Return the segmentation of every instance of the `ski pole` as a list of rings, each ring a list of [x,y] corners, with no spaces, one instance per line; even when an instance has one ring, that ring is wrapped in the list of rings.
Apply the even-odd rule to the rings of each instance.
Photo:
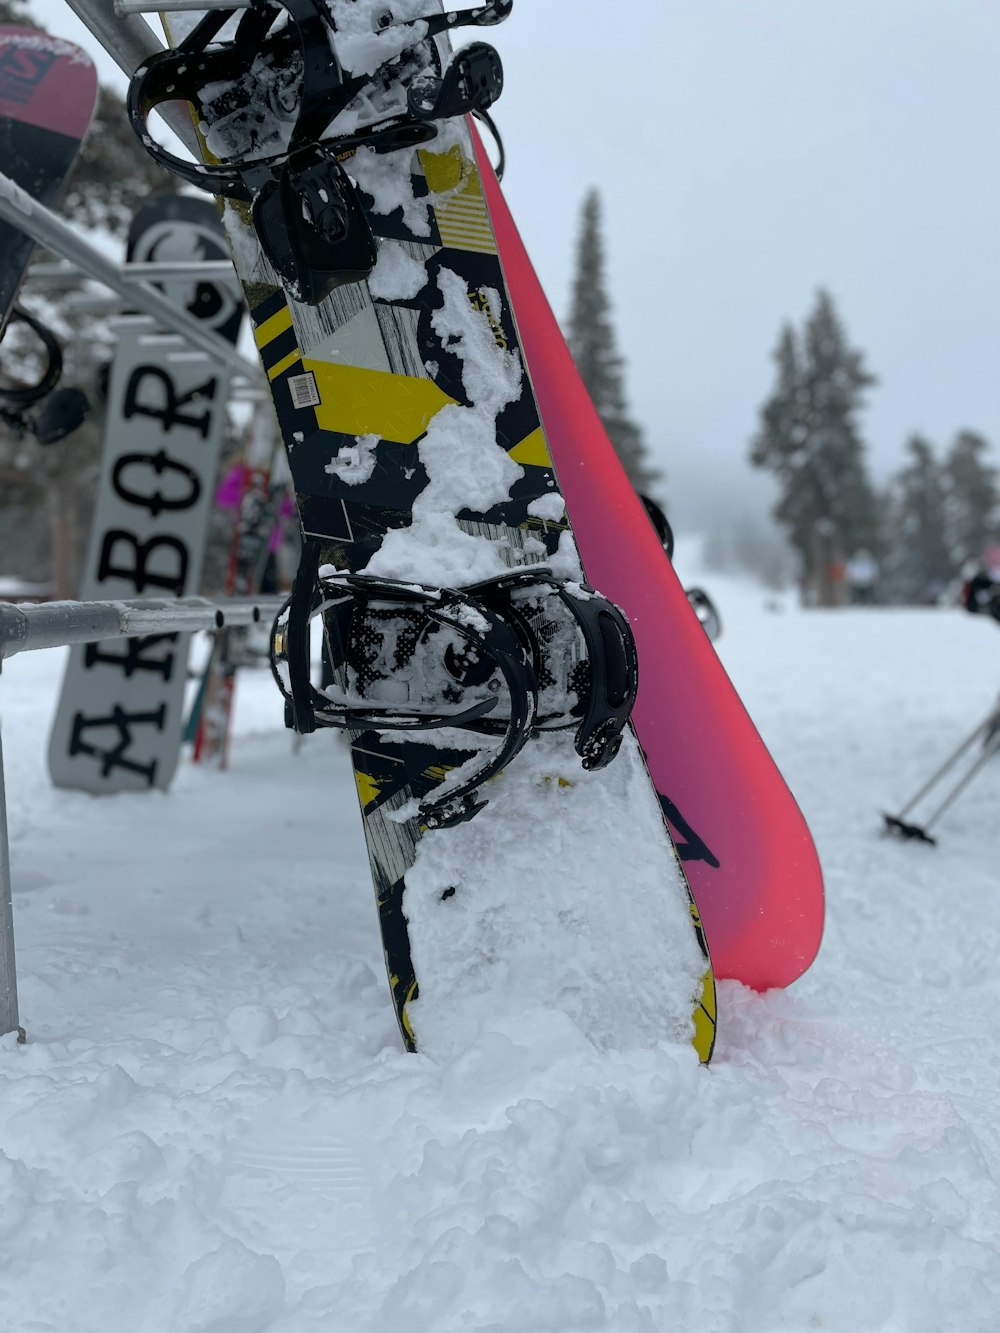
[[[925,822],[923,826],[925,833],[954,801],[991,758],[1000,746],[1000,735],[985,746],[978,758],[945,799],[930,816]]]
[[[1000,700],[990,713],[939,767],[897,815],[884,814],[885,830],[896,832],[906,838],[919,840],[936,845],[928,830],[950,806],[1000,747]],[[985,739],[982,753],[922,825],[907,822],[906,816],[945,776],[980,737]]]
[[[975,729],[941,765],[924,785],[899,812],[899,818],[903,818],[955,765],[962,756],[996,721],[999,711],[995,708],[988,717],[978,725]]]

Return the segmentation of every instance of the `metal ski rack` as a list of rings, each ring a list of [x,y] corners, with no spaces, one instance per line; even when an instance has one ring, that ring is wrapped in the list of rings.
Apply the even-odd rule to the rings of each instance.
[[[1000,698],[998,698],[987,716],[944,761],[897,815],[883,813],[884,833],[894,833],[907,840],[920,841],[936,847],[936,839],[928,832],[932,826],[1000,749]],[[906,818],[909,814],[945,777],[977,742],[981,742],[980,753],[954,783],[944,798],[921,825]]]
[[[222,9],[244,9],[252,7],[253,0],[165,0],[162,4],[149,0],[115,0],[114,11],[120,18],[136,15],[183,12],[200,12]]]
[[[134,261],[118,265],[116,270],[124,281],[154,282],[181,279],[204,280],[228,285],[238,290],[241,285],[232,264],[224,260],[208,260],[200,262],[150,261]],[[86,276],[73,264],[42,262],[29,267],[25,280],[53,287],[71,288],[79,285]]]
[[[117,15],[111,0],[66,0],[70,7],[129,78],[149,56],[163,49],[163,44],[140,15]],[[165,103],[157,112],[188,150],[198,157],[199,144],[192,120],[181,105]]]
[[[0,669],[5,659],[20,652],[142,635],[199,631],[254,624],[275,618],[284,600],[279,597],[214,599],[192,597],[179,599],[139,599],[107,601],[18,604],[0,602]],[[17,997],[9,851],[2,749],[0,744],[0,1035],[17,1032],[19,1041],[25,1041],[24,1029],[20,1026]]]
[[[85,274],[117,293],[127,301],[159,321],[165,328],[186,338],[191,344],[231,369],[236,376],[256,382],[261,376],[260,367],[238,353],[231,344],[175,304],[155,287],[122,276],[121,268],[80,236],[66,223],[19,187],[11,178],[0,172],[0,218],[29,235],[38,243],[56,251]]]

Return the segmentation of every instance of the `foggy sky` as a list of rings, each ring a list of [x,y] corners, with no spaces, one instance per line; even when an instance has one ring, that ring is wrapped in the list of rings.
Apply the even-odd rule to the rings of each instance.
[[[567,314],[581,196],[593,184],[603,196],[608,275],[631,407],[668,478],[666,493],[674,520],[697,513],[712,495],[754,483],[743,459],[772,378],[771,355],[782,320],[802,320],[821,284],[832,292],[851,338],[880,379],[864,421],[874,472],[881,479],[901,463],[906,434],[918,429],[943,446],[963,426],[984,431],[1000,450],[1000,213],[996,139],[1000,116],[1000,0],[516,0],[511,19],[496,29],[471,34],[496,44],[505,62],[506,90],[495,110],[509,156],[504,188],[557,315]],[[35,11],[57,35],[80,41],[78,21],[58,0],[36,0]]]

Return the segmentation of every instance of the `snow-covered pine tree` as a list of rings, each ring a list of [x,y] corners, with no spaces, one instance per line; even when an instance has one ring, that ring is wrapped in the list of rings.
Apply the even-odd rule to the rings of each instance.
[[[945,512],[945,526],[949,551],[956,571],[966,562],[978,560],[987,546],[1000,540],[1000,494],[997,481],[997,469],[986,461],[990,448],[988,439],[976,432],[964,430],[957,434],[944,460]]]
[[[788,323],[783,327],[774,354],[777,370],[775,387],[760,412],[760,428],[751,443],[750,462],[775,474],[781,492],[773,514],[800,558],[805,586],[819,605],[833,605],[838,599],[837,568],[857,550],[877,551],[880,544],[878,501],[869,475],[858,419],[866,389],[877,381],[865,366],[863,354],[850,346],[830,295],[821,290],[801,332]]]
[[[899,602],[924,604],[934,602],[944,590],[955,573],[955,567],[949,551],[945,529],[946,496],[941,466],[931,443],[917,432],[907,440],[905,448],[910,461],[890,481],[886,507],[883,588],[888,599]]]
[[[590,189],[583,203],[567,338],[576,366],[630,480],[638,492],[649,495],[655,489],[659,471],[649,461],[641,429],[630,417],[625,396],[623,359],[618,352],[606,284],[603,240],[601,231],[600,198],[597,189]]]

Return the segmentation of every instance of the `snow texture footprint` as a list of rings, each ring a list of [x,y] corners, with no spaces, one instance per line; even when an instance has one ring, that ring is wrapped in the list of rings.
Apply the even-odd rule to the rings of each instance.
[[[351,1255],[371,1245],[375,1229],[373,1173],[364,1159],[370,1150],[360,1134],[330,1130],[321,1121],[344,1119],[323,1102],[303,1112],[300,1102],[271,1106],[245,1124],[228,1142],[217,1165],[215,1215],[228,1232],[252,1249],[274,1253],[291,1262],[296,1254],[307,1255],[314,1270],[330,1273],[343,1270]]]

